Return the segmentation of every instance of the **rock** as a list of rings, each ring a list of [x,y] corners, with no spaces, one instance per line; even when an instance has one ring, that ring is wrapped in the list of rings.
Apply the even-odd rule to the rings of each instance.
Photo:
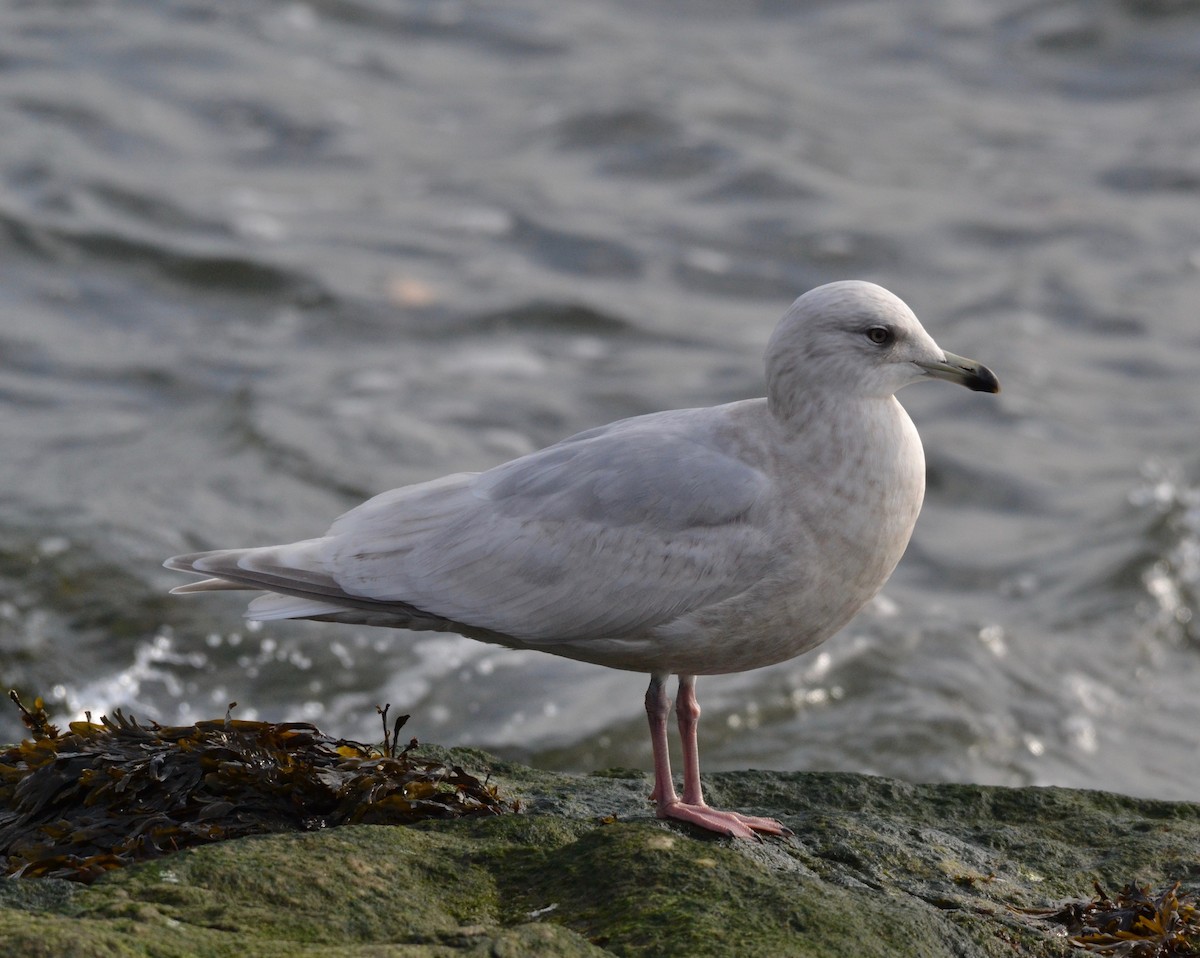
[[[425,823],[412,827],[360,826],[254,837],[200,847],[109,873],[90,887],[51,879],[0,882],[0,938],[13,956],[322,956],[491,956],[497,958],[576,956],[887,956],[1005,956],[1074,954],[1062,931],[1019,911],[1092,897],[1095,879],[1113,888],[1135,879],[1153,885],[1198,879],[1200,805],[1133,799],[1106,793],[1059,789],[910,784],[853,774],[752,772],[717,774],[706,779],[714,804],[777,817],[796,832],[792,840],[737,843],[655,820],[646,799],[651,784],[642,772],[614,770],[589,776],[551,775],[459,748],[447,758],[499,783],[504,795],[520,797],[523,814]]]

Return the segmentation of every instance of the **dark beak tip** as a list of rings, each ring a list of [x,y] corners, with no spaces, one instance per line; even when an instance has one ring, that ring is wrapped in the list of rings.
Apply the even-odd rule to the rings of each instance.
[[[966,385],[973,391],[985,392],[995,394],[1001,391],[999,380],[991,370],[984,366],[980,366],[973,377],[967,381]]]

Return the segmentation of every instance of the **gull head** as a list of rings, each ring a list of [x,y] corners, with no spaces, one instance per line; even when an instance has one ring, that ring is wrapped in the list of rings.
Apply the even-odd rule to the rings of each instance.
[[[812,404],[856,398],[888,398],[904,385],[930,378],[952,381],[975,391],[999,392],[998,378],[985,366],[940,349],[905,302],[884,288],[864,281],[840,281],[818,287],[799,297],[781,319],[770,340],[766,354],[767,390],[772,410],[783,414]]]

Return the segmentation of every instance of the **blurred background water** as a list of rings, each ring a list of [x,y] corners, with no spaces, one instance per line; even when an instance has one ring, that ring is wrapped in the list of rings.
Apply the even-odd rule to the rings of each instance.
[[[649,766],[640,676],[438,636],[300,622],[247,628],[238,596],[168,598],[163,558],[182,551],[306,538],[362,498],[396,485],[491,465],[618,416],[760,395],[762,346],[782,311],[803,290],[835,278],[870,278],[904,297],[943,346],[991,365],[1005,386],[998,398],[918,385],[902,395],[926,442],[930,493],[910,551],[878,601],[821,650],[767,670],[701,681],[705,768],[856,769],[917,780],[1071,784],[1170,798],[1200,798],[1200,320],[1200,3],[1190,0],[869,0],[726,4],[717,0],[316,0],[299,3],[76,0],[0,7],[0,679],[65,715],[120,707],[169,724],[217,716],[235,699],[242,717],[313,720],[335,734],[376,738],[376,703],[414,714],[408,730],[424,740],[475,744],[548,767]],[[20,735],[15,709],[0,710],[0,741]]]

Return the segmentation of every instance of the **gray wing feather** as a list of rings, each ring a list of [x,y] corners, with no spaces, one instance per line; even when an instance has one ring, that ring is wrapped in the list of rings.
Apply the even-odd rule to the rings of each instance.
[[[345,591],[382,602],[403,601],[453,620],[536,642],[629,634],[740,592],[759,579],[771,558],[767,531],[750,521],[753,508],[769,487],[762,473],[706,444],[671,435],[594,431],[476,476],[462,476],[433,488],[416,487],[389,493],[346,515],[334,526],[327,569]]]
[[[481,474],[459,474],[381,494],[339,518],[324,537],[288,545],[183,556],[169,565],[300,598],[289,606],[295,616],[336,617],[329,607],[346,607],[385,617],[392,611],[418,628],[456,627],[459,631],[512,637],[516,644],[551,645],[557,640],[617,637],[644,630],[746,590],[764,574],[772,560],[770,532],[756,507],[770,489],[764,474],[685,431],[641,430],[636,419],[590,431]],[[259,602],[261,617],[287,617],[289,602]]]

